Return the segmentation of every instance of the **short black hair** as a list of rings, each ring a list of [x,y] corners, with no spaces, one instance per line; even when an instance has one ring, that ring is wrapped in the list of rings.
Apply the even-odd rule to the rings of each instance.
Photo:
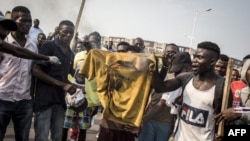
[[[41,33],[38,34],[38,36],[43,35],[46,37],[46,35],[45,34],[41,32]]]
[[[73,21],[72,23],[70,20],[63,20],[59,23],[59,27],[63,25],[73,26],[74,27]]]
[[[141,37],[137,37],[137,38],[134,39],[137,40],[138,40],[142,42],[144,46],[144,41]]]
[[[96,36],[100,42],[101,38],[101,36],[99,32],[95,31],[93,32],[91,32],[88,36],[88,37],[92,36]]]
[[[19,16],[18,12],[21,12],[30,14],[30,10],[26,7],[22,6],[17,6],[13,8],[11,14],[12,21],[13,20],[17,20],[15,19],[19,18]]]
[[[123,42],[119,42],[117,45],[117,47],[121,45],[131,46],[130,45],[128,42],[122,41]]]
[[[199,43],[197,47],[198,48],[206,49],[214,52],[217,54],[217,60],[219,58],[220,54],[220,50],[219,46],[215,43],[209,41],[206,41]]]
[[[222,53],[219,57],[219,59],[223,61],[228,62],[229,58],[227,55],[223,54]]]
[[[179,53],[179,46],[177,46],[177,45],[173,43],[169,43],[168,45],[167,43],[165,47],[171,46],[175,47],[178,51]]]
[[[40,22],[40,20],[39,19],[35,19],[32,21],[36,21]]]
[[[135,40],[139,40],[144,41],[141,37],[137,37],[136,39],[135,37]]]
[[[250,59],[250,54],[249,54],[245,56],[244,55],[243,60]]]
[[[140,53],[141,50],[139,50],[141,49],[135,46],[130,46],[132,45],[128,46],[127,51],[134,51],[136,53]]]

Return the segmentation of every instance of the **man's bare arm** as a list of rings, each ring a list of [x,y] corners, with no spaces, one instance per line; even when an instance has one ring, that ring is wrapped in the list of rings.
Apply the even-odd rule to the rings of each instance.
[[[4,41],[3,40],[1,45],[0,43],[0,51],[2,52],[11,54],[17,57],[23,58],[25,59],[42,60],[47,61],[54,64],[60,64],[60,62],[58,58],[54,56],[46,56],[41,54],[35,53],[27,49],[21,47],[17,47],[10,44]]]
[[[160,93],[167,92],[175,90],[181,86],[182,86],[181,80],[177,78],[171,79],[164,81],[163,80],[160,75],[157,71],[154,71],[153,74],[152,82],[151,84],[153,88],[154,88],[157,93]]]
[[[168,70],[168,68],[164,66],[162,66],[159,73],[161,78],[164,80],[167,74]]]
[[[3,43],[0,49],[1,52],[3,52],[11,54],[17,57],[28,59],[40,60],[49,61],[49,58],[50,57],[39,54],[33,52],[21,47],[16,47],[4,41],[3,42]]]

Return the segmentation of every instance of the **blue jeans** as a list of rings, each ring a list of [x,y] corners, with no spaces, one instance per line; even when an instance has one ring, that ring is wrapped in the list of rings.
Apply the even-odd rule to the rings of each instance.
[[[18,141],[28,141],[29,139],[29,131],[31,126],[33,109],[33,104],[32,100],[24,100],[13,102],[0,100],[0,141],[3,141],[5,133],[6,133],[6,129],[11,119],[12,119],[14,127],[15,135],[15,140]]]
[[[35,141],[48,141],[49,135],[49,130],[51,133],[51,137],[52,141],[61,141],[62,135],[62,131],[63,127],[65,110],[62,105],[53,105],[44,111],[35,113],[34,125],[35,133]]]
[[[171,132],[170,133],[171,129],[172,131],[171,124],[167,124],[154,121],[150,120],[152,121],[147,121],[143,122],[143,123],[139,137],[139,141],[167,141],[169,137]]]

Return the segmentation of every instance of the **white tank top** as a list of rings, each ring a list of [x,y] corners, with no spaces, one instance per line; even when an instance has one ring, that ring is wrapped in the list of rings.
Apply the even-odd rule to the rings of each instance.
[[[186,86],[183,93],[183,104],[181,108],[180,119],[177,132],[176,133],[174,141],[213,141],[215,128],[215,123],[213,119],[213,114],[214,110],[213,106],[215,87],[215,85],[211,88],[205,91],[201,91],[194,88],[193,83],[193,79],[191,79]]]

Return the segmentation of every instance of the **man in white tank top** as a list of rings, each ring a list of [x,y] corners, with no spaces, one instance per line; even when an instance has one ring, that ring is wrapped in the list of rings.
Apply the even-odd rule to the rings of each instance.
[[[214,66],[220,54],[220,48],[215,43],[209,42],[203,42],[198,45],[196,52],[193,57],[192,64],[193,78],[189,81],[184,89],[183,93],[183,97],[181,110],[179,114],[180,120],[174,139],[176,141],[213,141],[215,134],[215,124],[213,120],[214,113],[215,109],[213,106],[215,86],[217,79],[220,79],[220,76],[216,75],[214,71]],[[158,92],[165,92],[174,90],[185,84],[185,81],[190,73],[183,73],[179,75],[174,79],[163,81],[159,76],[159,74],[156,70],[153,75],[152,85],[154,89]]]
[[[193,141],[197,140],[198,141],[202,141],[213,140],[214,136],[214,125],[213,114],[214,110],[213,105],[215,86],[213,86],[209,89],[205,91],[198,90],[198,89],[194,87],[192,83],[193,79],[190,80],[183,92],[183,102],[179,117],[180,117],[179,126],[178,124],[178,129],[182,129],[181,130],[177,130],[177,132],[175,136],[175,141]]]

